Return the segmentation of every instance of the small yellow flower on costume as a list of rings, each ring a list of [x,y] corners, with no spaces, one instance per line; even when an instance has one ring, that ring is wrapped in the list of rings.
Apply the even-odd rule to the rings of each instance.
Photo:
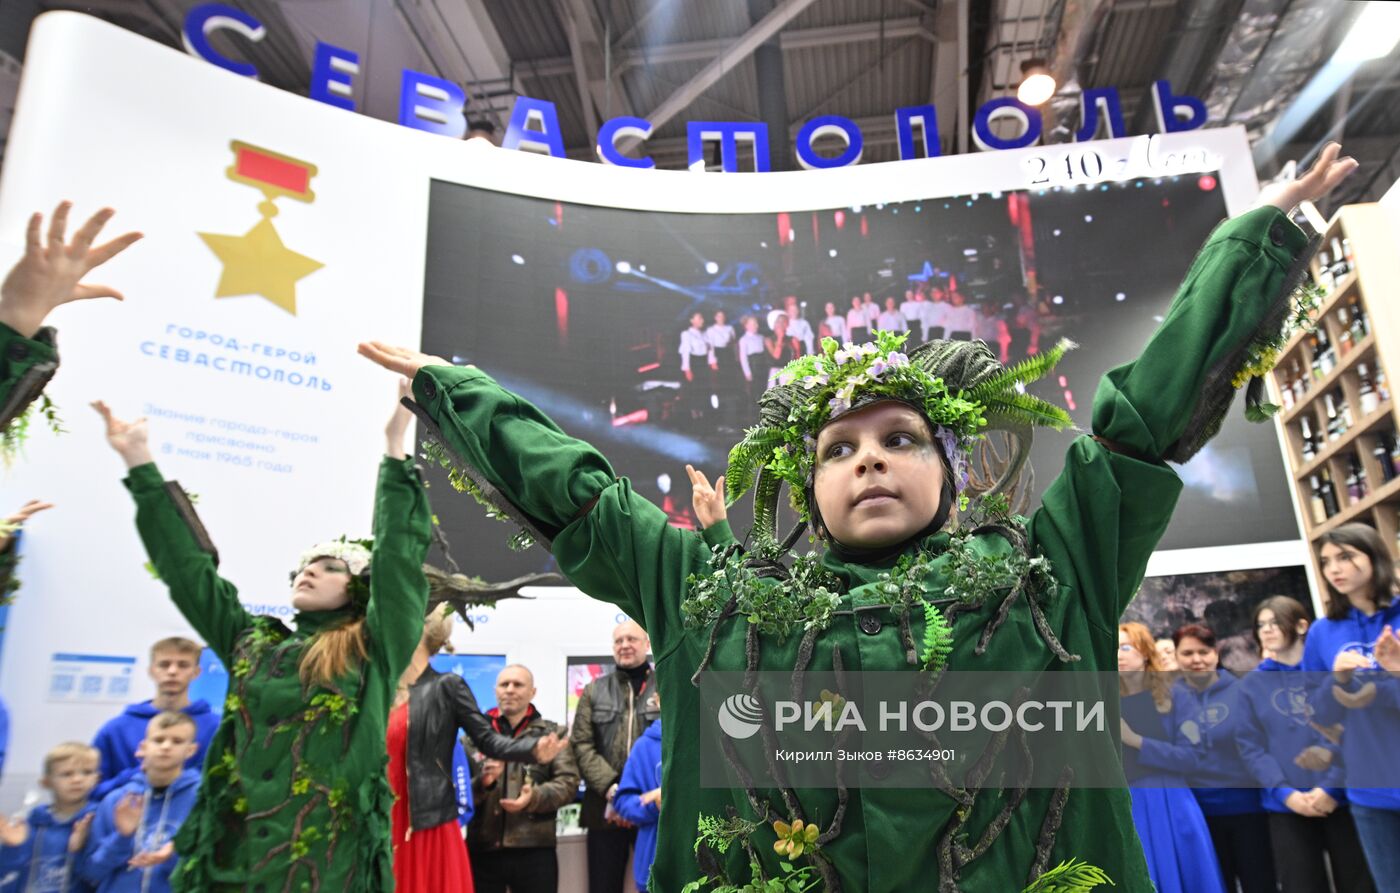
[[[788,859],[794,859],[802,855],[805,849],[814,848],[819,835],[819,828],[814,824],[807,824],[801,819],[797,819],[791,825],[780,820],[773,823],[773,828],[779,839],[774,844],[774,849],[777,854]]]

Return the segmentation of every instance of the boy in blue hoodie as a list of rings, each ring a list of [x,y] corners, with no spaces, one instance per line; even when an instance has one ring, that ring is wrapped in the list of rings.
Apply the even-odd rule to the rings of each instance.
[[[53,803],[35,807],[22,825],[0,817],[0,893],[91,893],[93,888],[80,879],[79,869],[95,807],[89,803],[89,796],[98,779],[99,756],[95,749],[84,743],[68,742],[57,746],[46,755],[41,784],[52,793]]]
[[[205,700],[190,701],[189,686],[200,673],[200,658],[203,648],[199,643],[180,637],[169,637],[152,645],[148,672],[157,688],[156,698],[127,706],[123,713],[105,723],[94,738],[93,745],[101,754],[101,779],[93,794],[94,801],[100,801],[111,791],[125,784],[140,769],[136,751],[146,734],[147,725],[153,717],[165,710],[184,712],[195,723],[197,748],[185,768],[201,770],[206,749],[219,724],[219,717]]]
[[[170,893],[169,878],[177,863],[173,839],[194,804],[201,774],[184,766],[197,749],[195,722],[185,713],[165,711],[151,719],[139,750],[142,768],[127,783],[109,793],[98,808],[80,870],[83,877],[101,893]]]
[[[662,755],[661,722],[659,718],[649,726],[633,746],[620,778],[612,806],[626,820],[639,828],[633,859],[633,873],[638,893],[647,893],[651,869],[656,854],[658,823],[661,803]]]

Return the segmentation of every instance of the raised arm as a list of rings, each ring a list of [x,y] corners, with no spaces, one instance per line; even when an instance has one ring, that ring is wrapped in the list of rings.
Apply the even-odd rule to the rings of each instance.
[[[99,401],[92,405],[105,419],[108,441],[130,469],[125,483],[137,505],[137,529],[158,577],[166,584],[174,603],[186,619],[227,666],[231,666],[235,642],[252,623],[252,616],[240,605],[235,586],[217,574],[218,553],[186,493],[177,482],[164,480],[150,455],[145,417],[129,423],[115,418],[107,405]]]
[[[1052,559],[1063,579],[1072,578],[1079,587],[1090,621],[1111,631],[1141,582],[1148,558],[1166,528],[1182,485],[1165,461],[1187,462],[1216,434],[1234,397],[1236,379],[1250,364],[1250,355],[1278,337],[1314,246],[1285,212],[1300,201],[1322,197],[1355,168],[1355,161],[1338,160],[1335,143],[1306,177],[1263,193],[1259,206],[1218,226],[1196,257],[1160,327],[1135,361],[1109,371],[1101,381],[1092,408],[1092,437],[1080,437],[1070,447],[1062,474],[1050,485],[1031,523],[1032,540]]]
[[[470,479],[496,507],[533,532],[553,553],[566,577],[586,594],[618,605],[647,629],[660,655],[681,629],[679,605],[686,575],[704,566],[710,552],[696,534],[671,527],[661,509],[633,492],[627,479],[618,479],[604,457],[588,444],[569,436],[533,405],[503,389],[479,369],[448,366],[442,359],[372,342],[361,346],[361,353],[393,370],[414,375],[414,395],[427,436],[443,446],[456,471]]]
[[[464,730],[475,747],[486,756],[504,761],[532,762],[538,737],[534,736],[515,738],[497,733],[480,709],[472,691],[464,679],[454,674],[450,674],[442,680],[455,721],[455,727]]]
[[[386,427],[386,453],[379,466],[373,522],[374,545],[370,569],[370,593],[366,616],[371,659],[381,665],[389,679],[396,679],[406,667],[422,635],[429,588],[422,566],[431,541],[431,511],[419,471],[404,449],[405,437],[412,416],[402,404],[398,403]],[[409,392],[406,379],[399,384],[400,401]]]
[[[66,238],[67,221],[71,203],[65,201],[56,208],[44,237],[42,213],[32,215],[27,225],[25,253],[0,285],[0,429],[8,440],[15,435],[9,427],[37,398],[60,365],[53,330],[43,325],[51,310],[68,302],[99,297],[122,299],[122,295],[110,286],[80,283],[81,278],[141,238],[139,233],[128,233],[97,247],[92,244],[115,211],[103,208],[75,232],[71,241]]]

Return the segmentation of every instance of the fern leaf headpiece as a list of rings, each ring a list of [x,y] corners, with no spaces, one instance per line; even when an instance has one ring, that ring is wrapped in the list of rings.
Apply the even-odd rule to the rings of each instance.
[[[785,482],[794,508],[803,520],[811,520],[807,491],[812,478],[817,434],[831,420],[879,401],[899,401],[921,411],[944,450],[959,491],[966,483],[966,458],[972,447],[992,429],[1013,434],[1014,454],[1006,472],[985,492],[998,493],[1018,479],[1030,449],[1033,427],[1048,427],[1061,430],[1074,425],[1066,410],[1024,392],[1024,386],[1046,375],[1074,344],[1064,339],[1051,350],[1006,368],[983,342],[934,340],[903,353],[906,334],[880,331],[873,343],[839,345],[834,339],[824,338],[819,353],[797,359],[782,369],[773,385],[760,398],[760,420],[731,451],[726,474],[726,498],[731,504],[754,486],[755,530],[776,536],[778,495]]]

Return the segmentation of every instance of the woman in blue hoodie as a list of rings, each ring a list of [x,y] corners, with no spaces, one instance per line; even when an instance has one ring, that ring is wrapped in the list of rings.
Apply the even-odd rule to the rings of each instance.
[[[638,826],[638,834],[633,857],[633,873],[638,893],[648,893],[651,867],[655,859],[661,798],[662,761],[661,720],[657,719],[651,723],[633,746],[623,770],[612,805],[622,818]]]
[[[1205,625],[1191,624],[1178,629],[1173,636],[1182,677],[1172,686],[1171,741],[1124,736],[1124,746],[1140,748],[1138,760],[1145,767],[1183,774],[1190,782],[1207,823],[1227,889],[1234,890],[1237,881],[1244,893],[1277,893],[1267,820],[1258,789],[1254,787],[1236,741],[1242,716],[1241,691],[1234,676],[1220,672],[1215,634]]]
[[[1261,601],[1254,611],[1254,633],[1260,648],[1272,655],[1240,681],[1244,711],[1237,746],[1255,781],[1260,785],[1269,822],[1275,868],[1284,893],[1312,893],[1329,890],[1326,862],[1330,860],[1337,893],[1372,893],[1374,888],[1343,790],[1341,760],[1335,758],[1337,730],[1317,725],[1310,702],[1311,689],[1300,669],[1310,622],[1304,605],[1283,595]],[[1326,769],[1306,768],[1326,762]]]
[[[1319,559],[1327,590],[1327,616],[1312,627],[1303,652],[1302,670],[1315,674],[1332,674],[1313,687],[1312,703],[1317,721],[1323,724],[1343,723],[1341,754],[1350,809],[1377,889],[1385,893],[1400,892],[1400,786],[1395,785],[1395,747],[1400,738],[1400,712],[1382,707],[1394,697],[1376,699],[1373,685],[1391,688],[1400,683],[1381,671],[1375,659],[1375,645],[1386,626],[1400,627],[1400,605],[1394,597],[1395,573],[1387,546],[1378,533],[1366,524],[1345,524],[1319,538]]]

